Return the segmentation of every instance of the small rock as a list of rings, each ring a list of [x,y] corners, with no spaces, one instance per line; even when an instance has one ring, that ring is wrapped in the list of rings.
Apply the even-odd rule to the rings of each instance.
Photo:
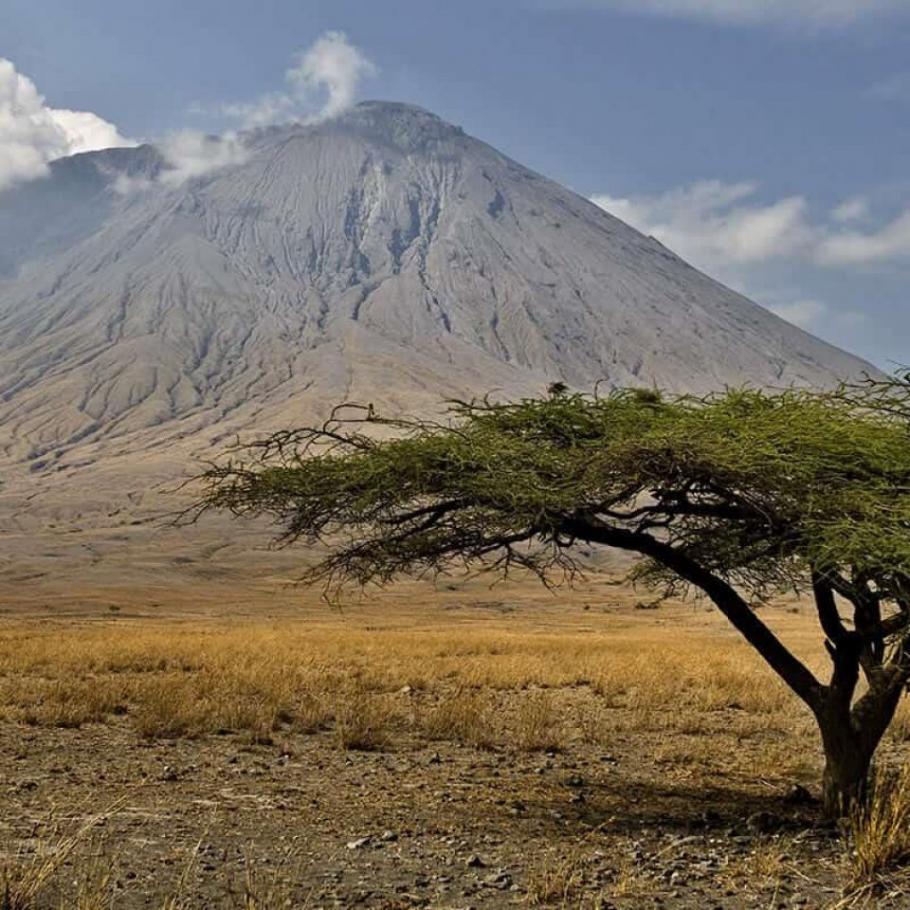
[[[467,859],[466,863],[467,867],[472,868],[485,868],[486,864],[477,854],[473,854]]]
[[[348,850],[353,850],[362,849],[369,845],[371,841],[370,835],[367,835],[348,842],[346,845]]]
[[[397,833],[391,830],[387,830],[382,833],[381,838],[382,841],[388,843],[397,841],[398,837]]]
[[[788,805],[801,806],[813,805],[817,801],[806,788],[798,784],[794,784],[785,796],[785,801]]]
[[[508,872],[500,871],[485,877],[483,883],[486,887],[495,888],[499,890],[506,890],[512,885],[512,877]]]
[[[565,778],[564,782],[567,787],[577,788],[585,786],[585,779],[576,773]]]

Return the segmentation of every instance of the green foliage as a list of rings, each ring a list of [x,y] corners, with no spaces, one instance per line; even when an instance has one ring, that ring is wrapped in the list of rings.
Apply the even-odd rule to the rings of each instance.
[[[208,470],[203,506],[272,515],[282,528],[283,540],[328,541],[334,550],[309,576],[337,582],[386,582],[398,573],[436,572],[471,562],[506,571],[516,563],[551,578],[553,568],[572,573],[577,567],[571,544],[582,536],[602,542],[618,529],[657,540],[757,597],[782,586],[800,586],[809,564],[822,572],[875,577],[878,586],[901,589],[910,573],[910,460],[907,385],[897,381],[832,392],[732,390],[705,398],[663,396],[653,391],[620,391],[601,398],[555,390],[548,397],[511,403],[453,402],[448,424],[384,420],[356,409],[340,409],[325,427],[280,434],[254,447],[255,457]],[[643,573],[672,585],[676,574],[659,561]]]

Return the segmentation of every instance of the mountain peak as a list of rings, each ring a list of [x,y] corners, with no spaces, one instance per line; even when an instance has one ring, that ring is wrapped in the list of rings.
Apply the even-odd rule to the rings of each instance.
[[[51,175],[0,199],[0,449],[13,463],[45,475],[141,454],[143,459],[206,451],[233,433],[253,434],[321,417],[342,400],[371,400],[386,413],[431,411],[444,399],[500,390],[504,398],[539,393],[554,379],[575,387],[649,385],[700,392],[729,385],[826,385],[869,369],[868,365],[808,335],[705,276],[653,241],[557,184],[544,179],[426,110],[406,104],[369,100],[322,124],[275,127],[249,136],[250,155],[171,192],[116,193],[122,172],[153,175],[161,160],[148,148],[95,154],[53,165]]]

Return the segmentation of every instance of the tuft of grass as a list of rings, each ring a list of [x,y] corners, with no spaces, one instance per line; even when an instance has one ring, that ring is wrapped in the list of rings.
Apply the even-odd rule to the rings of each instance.
[[[529,694],[521,701],[516,720],[514,743],[518,749],[529,752],[538,751],[557,751],[565,746],[565,732],[561,716],[557,710],[552,697],[548,692],[537,691]]]
[[[106,844],[102,841],[96,847],[86,861],[77,865],[77,877],[72,902],[61,905],[61,910],[111,910],[114,905],[114,895],[113,890],[116,868],[113,858],[106,848]]]
[[[868,800],[865,806],[857,811],[851,820],[852,845],[850,890],[856,891],[877,886],[910,862],[910,765],[905,765],[895,772],[878,771],[874,776]]]
[[[423,717],[422,725],[425,736],[431,740],[446,740],[480,748],[491,748],[495,743],[492,716],[492,706],[489,698],[461,689],[443,700]]]
[[[243,888],[234,904],[242,910],[279,910],[279,908],[299,908],[303,910],[311,904],[308,894],[303,903],[295,896],[292,882],[299,878],[298,868],[300,861],[297,851],[293,848],[289,848],[280,855],[274,867],[264,871],[253,859],[248,850],[245,856]]]
[[[340,748],[348,750],[371,751],[382,749],[390,742],[390,727],[393,717],[392,709],[383,698],[358,686],[340,694],[337,700],[334,715],[334,730],[336,740]]]
[[[546,856],[541,864],[530,869],[526,887],[526,903],[532,907],[565,907],[580,895],[584,884],[582,864],[578,855],[574,853],[564,857],[552,852]],[[576,900],[571,906],[579,906]]]
[[[72,856],[77,849],[88,841],[96,827],[104,823],[116,809],[116,805],[106,812],[91,817],[72,831],[58,836],[53,842],[39,846],[29,858],[18,857],[8,861],[0,871],[0,910],[36,910],[63,866]],[[94,910],[101,898],[102,891],[110,882],[110,871],[99,876],[99,859],[94,857],[76,890],[76,910]]]

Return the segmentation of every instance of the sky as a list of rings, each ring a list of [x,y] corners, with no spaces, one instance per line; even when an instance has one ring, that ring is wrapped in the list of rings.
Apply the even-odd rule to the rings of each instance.
[[[186,177],[242,156],[236,133],[253,123],[331,116],[358,99],[377,98],[420,104],[653,235],[698,267],[811,331],[888,369],[910,361],[910,0],[457,0],[192,0],[159,0],[154,4],[122,0],[5,0],[0,8],[0,190],[21,180],[40,179],[49,159],[80,150],[150,140],[168,149]]]

